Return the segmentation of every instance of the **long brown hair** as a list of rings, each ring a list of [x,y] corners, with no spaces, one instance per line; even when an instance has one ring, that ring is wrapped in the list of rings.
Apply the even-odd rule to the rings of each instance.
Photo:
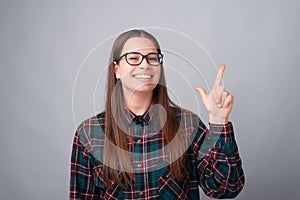
[[[134,29],[123,33],[115,40],[110,54],[107,79],[106,103],[105,112],[105,137],[103,157],[104,168],[104,182],[108,187],[113,182],[115,182],[122,186],[123,185],[120,179],[120,174],[127,185],[131,185],[131,180],[136,181],[130,158],[125,152],[129,152],[128,139],[127,141],[128,136],[119,125],[115,117],[121,117],[125,106],[123,94],[121,85],[115,77],[114,64],[114,60],[119,57],[124,46],[127,40],[134,37],[143,37],[151,40],[157,48],[158,53],[161,53],[160,45],[154,36],[143,30],[138,30]],[[154,104],[159,104],[166,110],[167,118],[162,130],[162,134],[164,139],[165,144],[169,144],[179,130],[179,123],[174,114],[174,109],[171,107],[177,107],[170,99],[167,92],[166,84],[163,67],[161,63],[161,73],[159,82],[154,89],[152,99]],[[182,178],[181,174],[183,169],[185,168],[185,158],[186,156],[184,147],[178,148],[183,145],[178,144],[169,150],[170,155],[179,157],[176,161],[171,162],[170,169],[172,173],[180,182]],[[119,151],[114,147],[116,146],[125,151]],[[113,109],[118,112],[115,116],[113,112]],[[112,104],[112,99],[114,103]]]

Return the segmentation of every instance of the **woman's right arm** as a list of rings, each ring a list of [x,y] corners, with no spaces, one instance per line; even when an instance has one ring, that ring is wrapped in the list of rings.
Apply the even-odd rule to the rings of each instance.
[[[78,132],[76,132],[73,143],[72,153],[71,157],[70,176],[70,191],[69,195],[70,199],[74,200],[75,199],[100,199],[100,191],[98,187],[96,187],[95,182],[95,176],[91,162],[91,159],[89,153],[85,147],[82,144],[79,137]]]

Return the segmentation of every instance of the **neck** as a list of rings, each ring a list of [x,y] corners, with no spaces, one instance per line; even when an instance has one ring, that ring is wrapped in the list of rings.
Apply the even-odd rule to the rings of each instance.
[[[143,93],[141,92],[134,92],[136,93],[128,94],[124,94],[125,99],[127,108],[131,110],[130,111],[137,115],[141,115],[145,113],[152,103],[152,92]]]

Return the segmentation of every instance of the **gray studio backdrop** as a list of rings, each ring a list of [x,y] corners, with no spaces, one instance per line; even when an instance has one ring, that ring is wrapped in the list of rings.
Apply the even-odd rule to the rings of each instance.
[[[1,93],[0,186],[0,200],[13,200],[68,199],[70,150],[76,126],[84,119],[103,109],[103,76],[104,66],[96,63],[107,62],[111,39],[115,35],[130,28],[141,27],[157,27],[165,31],[160,39],[167,55],[166,60],[168,66],[166,76],[172,97],[183,106],[193,109],[206,121],[206,114],[198,94],[191,90],[192,86],[210,84],[213,77],[209,75],[205,76],[205,66],[212,73],[216,73],[216,67],[223,63],[227,64],[224,79],[225,86],[235,97],[235,104],[230,118],[233,122],[246,176],[246,185],[237,199],[245,200],[252,199],[299,199],[300,173],[299,149],[300,133],[299,119],[300,51],[299,37],[300,1],[263,1],[259,0],[243,1],[146,1],[81,1],[77,0],[51,1],[22,1],[0,0],[0,89]],[[190,40],[197,43],[196,47],[191,46],[182,57],[173,52],[178,47],[169,47],[164,34],[170,31],[175,34],[169,37],[173,44],[180,43],[183,39],[175,40],[183,34]],[[204,73],[204,78],[192,72],[192,64],[183,59],[198,53],[200,64],[196,64],[197,72]],[[88,78],[84,72],[95,69],[99,73]],[[201,199],[208,199],[201,191]],[[182,78],[182,84],[175,83]],[[194,56],[192,63],[197,62]]]

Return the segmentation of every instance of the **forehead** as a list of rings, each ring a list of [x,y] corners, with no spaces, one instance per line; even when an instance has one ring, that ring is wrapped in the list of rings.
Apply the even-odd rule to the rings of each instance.
[[[141,37],[135,37],[127,40],[123,48],[122,52],[130,52],[135,51],[143,53],[144,52],[153,52],[153,51],[157,52],[157,49],[154,44],[150,39]]]

